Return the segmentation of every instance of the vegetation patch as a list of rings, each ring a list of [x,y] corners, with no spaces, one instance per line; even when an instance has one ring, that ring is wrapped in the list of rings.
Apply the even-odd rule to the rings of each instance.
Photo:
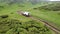
[[[1,16],[0,17],[3,18],[8,18],[8,15],[3,15]]]
[[[60,12],[57,14],[60,15]]]
[[[38,7],[37,9],[41,10],[42,9],[52,11],[59,11],[60,9],[60,4],[58,3],[53,3],[55,4],[45,5],[47,6]]]
[[[5,6],[0,6],[0,12],[4,7]]]
[[[50,28],[48,28],[41,23],[37,22],[33,20],[28,22],[23,22],[23,23],[19,20],[13,19],[9,19],[5,18],[7,19],[1,19],[0,24],[0,33],[3,34],[51,34],[50,30],[48,29]]]

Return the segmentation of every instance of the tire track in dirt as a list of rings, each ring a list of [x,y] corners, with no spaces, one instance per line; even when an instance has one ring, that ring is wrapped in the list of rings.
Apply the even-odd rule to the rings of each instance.
[[[36,18],[32,16],[26,18],[32,18],[30,19],[35,20],[43,23],[44,24],[57,34],[60,34],[60,30],[55,27],[55,26],[44,20]],[[16,12],[20,15],[23,15],[19,12]]]
[[[28,17],[30,18],[37,21],[40,21],[52,30],[57,34],[60,34],[60,30],[55,27],[54,25],[50,24],[48,24],[50,23],[46,21],[41,19],[36,18],[31,16],[32,17]]]

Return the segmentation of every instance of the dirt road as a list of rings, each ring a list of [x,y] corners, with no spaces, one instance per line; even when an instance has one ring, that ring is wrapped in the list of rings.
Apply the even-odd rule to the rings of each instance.
[[[60,34],[60,30],[55,27],[55,26],[44,20],[36,18],[31,16],[32,17],[28,17],[30,18],[37,21],[41,21],[43,23],[52,30],[57,34]]]
[[[30,19],[35,20],[43,23],[44,24],[57,34],[60,34],[60,30],[55,27],[55,26],[51,24],[47,21],[40,19],[36,18],[32,16],[26,18],[32,18]],[[18,11],[17,13],[21,15],[20,11],[19,13]]]

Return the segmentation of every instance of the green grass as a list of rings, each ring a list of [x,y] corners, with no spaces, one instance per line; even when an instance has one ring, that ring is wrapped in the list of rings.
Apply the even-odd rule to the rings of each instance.
[[[34,9],[36,10],[32,9],[27,11],[30,11],[32,15],[38,18],[40,18],[49,22],[55,26],[59,29],[60,29],[60,14],[59,16],[58,11],[52,11],[44,10]]]
[[[19,34],[17,33],[22,34],[35,34],[33,33],[40,34],[48,34],[46,33],[51,34],[53,34],[50,32],[52,31],[48,29],[50,28],[48,28],[43,24],[40,22],[39,22],[32,20],[26,22],[22,22],[22,21],[17,19],[11,18],[8,17],[8,18],[3,19],[5,18],[0,18],[0,34]],[[28,28],[28,29],[27,30],[27,28]]]
[[[24,7],[22,7],[19,5],[18,4],[14,4],[10,6],[9,5],[4,5],[4,8],[0,11],[0,17],[1,15],[8,15],[9,17],[8,17],[10,19],[12,18],[12,19],[17,19],[17,20],[20,20],[21,22],[28,22],[28,21],[31,21],[33,19],[27,18],[27,17],[17,14],[17,11],[19,11],[19,10],[23,10],[23,11],[30,11],[31,15],[32,15],[39,18],[42,18],[48,20],[49,19],[52,18],[51,16],[47,16],[47,13],[49,13],[48,15],[50,15],[50,13],[49,12],[43,12],[38,10],[34,10],[30,8],[38,7],[42,5],[36,5],[36,6],[33,5],[29,5],[29,4],[25,5],[23,3]],[[52,31],[49,31],[46,34]],[[54,24],[55,22],[53,22]],[[53,14],[53,13],[52,14]],[[49,18],[50,17],[50,18]],[[54,19],[54,18],[53,18]],[[52,20],[51,21],[52,21]],[[43,25],[42,25],[43,26]],[[12,30],[11,30],[12,31]],[[8,32],[9,32],[9,31]]]
[[[30,19],[25,17],[21,15],[17,14],[17,11],[21,10],[25,10],[29,8],[30,7],[32,6],[26,5],[23,4],[24,7],[22,7],[18,4],[14,4],[9,6],[10,5],[1,4],[1,6],[5,7],[0,11],[0,15],[5,15],[5,14],[9,15],[9,19],[10,18],[20,19],[21,17],[22,22],[25,21],[28,21],[32,19]],[[29,20],[27,20],[27,19],[28,19]]]

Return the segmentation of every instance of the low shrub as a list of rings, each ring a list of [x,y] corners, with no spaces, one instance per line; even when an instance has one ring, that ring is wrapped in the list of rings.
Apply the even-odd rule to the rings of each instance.
[[[3,15],[1,16],[0,17],[3,18],[8,18],[8,15]]]
[[[0,23],[0,33],[3,34],[3,33],[6,34],[48,34],[46,33],[51,31],[41,23],[39,23],[35,21],[32,20],[32,21],[22,23],[21,21],[14,19],[3,19],[5,20],[1,20]],[[41,26],[41,24],[42,24],[42,25]]]

